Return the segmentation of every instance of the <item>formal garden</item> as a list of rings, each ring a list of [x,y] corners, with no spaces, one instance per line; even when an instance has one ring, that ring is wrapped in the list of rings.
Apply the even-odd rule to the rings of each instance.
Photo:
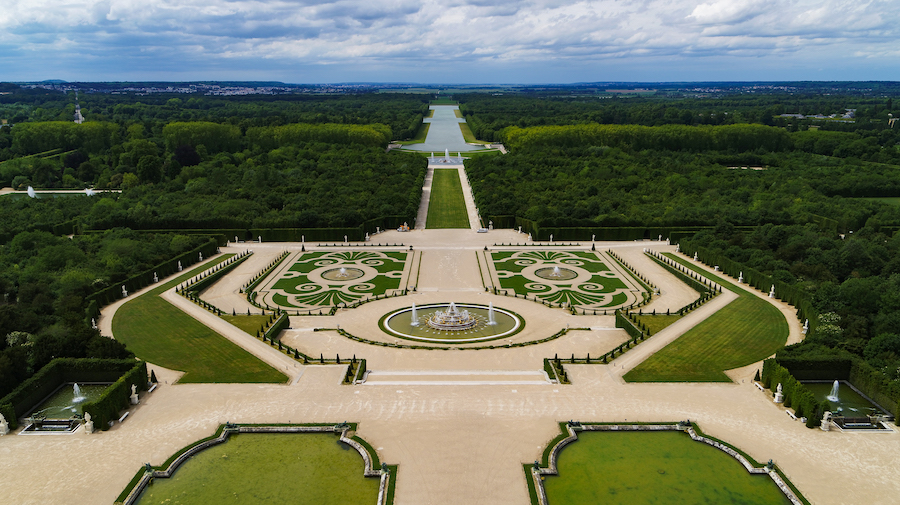
[[[490,252],[491,265],[499,282],[497,288],[512,291],[518,296],[531,297],[543,303],[576,308],[580,311],[613,310],[641,301],[646,290],[631,277],[610,266],[615,264],[612,259],[592,251],[530,250],[516,251],[505,250]]]
[[[498,245],[485,234],[448,247],[476,257],[481,278],[448,267],[440,279],[474,300],[452,305],[419,287],[420,244],[374,245],[366,238],[415,220],[427,167],[421,154],[386,149],[394,138],[425,140],[426,101],[415,97],[193,98],[90,95],[82,100],[90,121],[75,126],[67,116],[68,96],[13,93],[0,97],[0,106],[18,99],[16,128],[0,128],[0,182],[18,191],[0,202],[0,412],[13,428],[36,412],[62,410],[75,430],[88,414],[106,430],[129,404],[129,396],[150,387],[145,361],[176,373],[183,387],[152,398],[162,403],[203,383],[244,383],[277,396],[289,377],[270,364],[287,357],[293,379],[301,364],[341,365],[341,371],[318,366],[299,384],[356,384],[366,379],[367,361],[356,356],[358,342],[377,346],[376,370],[399,366],[506,366],[503,352],[518,353],[513,367],[542,369],[564,397],[585,400],[582,407],[522,388],[488,399],[486,412],[511,406],[507,393],[524,399],[514,424],[534,421],[533,404],[556,410],[594,408],[597,393],[624,387],[638,394],[660,386],[610,383],[622,356],[729,290],[734,299],[620,376],[628,383],[679,382],[730,383],[729,374],[767,358],[750,404],[761,419],[773,411],[787,424],[783,410],[816,428],[827,408],[845,408],[822,394],[839,386],[879,407],[847,402],[845,411],[877,412],[884,421],[900,411],[899,263],[898,133],[884,126],[890,106],[873,97],[843,98],[867,121],[811,127],[774,120],[779,99],[819,107],[810,97],[728,98],[706,102],[658,97],[588,102],[548,95],[501,97],[461,96],[465,137],[504,142],[510,153],[474,156],[464,163],[483,221],[533,237],[528,246]],[[258,434],[248,425],[227,425],[215,434],[223,443],[196,453],[176,472],[171,464],[195,446],[180,451],[162,466],[142,468],[131,484],[147,483],[141,503],[217,503],[301,499],[313,503],[370,503],[383,491],[374,450],[353,452],[333,434]],[[689,422],[663,433],[584,433],[559,455],[558,476],[542,473],[549,461],[525,465],[526,475],[539,472],[549,503],[656,502],[781,503],[790,495],[772,484],[785,474],[730,447],[768,477],[752,475],[729,455],[685,435]],[[695,261],[669,252],[655,257],[699,295],[684,306],[648,313],[644,304],[657,299],[655,286],[611,251],[587,250],[592,240],[653,240],[668,237]],[[238,293],[261,313],[222,311],[199,296],[238,257],[216,251],[233,241],[297,242]],[[335,394],[324,385],[282,403],[318,420],[333,401],[384,409],[415,411],[429,395],[404,405],[404,385],[380,397],[376,388],[347,387]],[[427,228],[470,228],[458,171],[437,169],[433,181]],[[182,297],[240,328],[258,352],[254,336],[282,354],[264,361],[160,296],[174,287]],[[364,303],[410,294],[370,319],[367,331],[354,335],[317,315],[341,317]],[[492,295],[523,298],[551,307],[554,325],[529,342],[504,341],[526,327],[529,304]],[[605,320],[620,340],[595,345],[600,329],[562,326],[563,317],[615,315]],[[790,322],[772,303],[776,298],[791,305],[804,325],[802,343],[785,348]],[[98,437],[123,437],[122,454],[145,442],[144,424],[134,423]],[[115,340],[99,334],[102,308],[149,286],[147,292],[120,305],[110,323]],[[30,188],[98,191],[61,198],[29,198]],[[280,341],[293,316],[303,332],[300,345]],[[819,437],[805,449],[837,446],[835,435],[803,431]],[[787,441],[781,454],[797,473],[810,472],[789,453],[797,448]],[[445,400],[475,404],[483,398],[463,388]],[[49,461],[67,451],[87,456],[84,442],[47,452]],[[219,393],[191,397],[215,412]],[[889,482],[879,468],[869,467],[859,478]],[[843,445],[853,464],[865,466],[866,456]],[[794,426],[771,422],[771,430],[782,435]],[[441,422],[470,412],[448,411],[437,416]],[[80,373],[103,359],[107,371]],[[68,368],[55,359],[88,359]],[[194,423],[206,414],[181,412]],[[784,395],[784,404],[772,404],[774,391]]]
[[[256,291],[250,295],[252,301],[261,306],[281,308],[287,310],[309,311],[353,304],[365,300],[404,293],[410,287],[405,283],[409,275],[411,253],[399,251],[321,251],[301,253],[288,261],[289,265],[279,270]]]

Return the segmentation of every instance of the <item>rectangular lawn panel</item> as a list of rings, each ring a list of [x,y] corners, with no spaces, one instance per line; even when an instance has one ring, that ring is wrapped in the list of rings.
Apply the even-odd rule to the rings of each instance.
[[[287,377],[261,360],[164,300],[158,295],[191,277],[230,257],[227,255],[212,262],[201,266],[130,301],[118,309],[112,322],[113,334],[141,359],[167,368],[186,372],[179,382],[186,383],[279,383],[287,381]]]
[[[426,223],[426,228],[432,229],[449,228],[469,228],[470,225],[458,170],[454,169],[435,169],[434,173]]]
[[[764,300],[726,281],[674,256],[668,255],[677,261],[737,294],[739,297],[625,374],[623,378],[629,382],[730,382],[724,370],[742,367],[771,356],[785,344],[789,331],[787,321],[776,307]]]
[[[558,476],[547,476],[544,483],[549,505],[625,504],[629,505],[706,504],[782,505],[791,503],[767,475],[750,475],[737,460],[722,451],[703,443],[693,441],[685,432],[622,432],[614,433],[585,431],[578,434],[579,440],[567,446],[561,451],[558,461]]]

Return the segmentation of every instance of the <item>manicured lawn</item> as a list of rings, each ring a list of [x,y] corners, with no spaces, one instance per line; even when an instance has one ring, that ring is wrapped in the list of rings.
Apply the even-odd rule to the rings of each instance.
[[[226,259],[231,255],[225,255],[160,286],[120,307],[113,318],[112,327],[115,338],[124,343],[140,358],[157,365],[186,372],[179,382],[186,383],[220,382],[229,383],[279,383],[287,380],[286,376],[159,297],[162,292],[216,264]]]
[[[430,127],[430,123],[423,123],[418,129],[415,136],[410,140],[406,140],[398,142],[399,144],[404,145],[422,143],[424,143],[427,136],[428,131]],[[433,114],[433,111],[430,112]]]
[[[550,505],[636,504],[640,505],[685,503],[696,504],[783,504],[790,503],[767,475],[751,475],[732,457],[713,447],[693,440],[684,432],[621,432],[617,433],[581,432],[577,441],[565,447],[560,454],[558,462],[559,476],[547,476],[544,483]]]
[[[246,433],[231,436],[227,442],[206,449],[193,456],[169,478],[158,478],[141,494],[138,504],[246,504],[253,503],[276,504],[374,504],[378,495],[380,479],[363,477],[364,462],[356,451],[339,442],[335,434],[251,434]]]
[[[460,129],[465,141],[471,143],[478,143],[483,144],[487,142],[480,140],[477,140],[471,129],[467,123],[460,123],[459,125]]]
[[[662,314],[656,315],[648,315],[646,314],[637,316],[638,321],[639,321],[646,325],[653,336],[658,332],[677,321],[682,317],[677,314],[669,315]]]
[[[426,224],[426,228],[430,229],[443,228],[469,228],[469,222],[465,203],[458,171],[454,169],[435,169],[433,180]]]
[[[250,315],[242,314],[238,313],[236,316],[227,315],[223,315],[222,318],[240,329],[253,336],[256,336],[260,328],[264,326],[271,316],[267,315],[254,314]]]
[[[624,375],[624,379],[629,382],[724,382],[731,381],[723,371],[744,366],[769,357],[785,344],[789,331],[787,321],[776,307],[764,300],[679,258],[669,255],[674,259],[739,295],[739,297]]]

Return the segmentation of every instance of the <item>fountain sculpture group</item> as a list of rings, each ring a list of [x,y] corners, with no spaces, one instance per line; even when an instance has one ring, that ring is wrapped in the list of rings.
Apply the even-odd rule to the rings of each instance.
[[[468,310],[459,311],[456,306],[455,303],[451,302],[447,311],[435,311],[432,315],[426,322],[428,326],[434,329],[448,331],[460,331],[470,329],[477,325],[477,319],[469,313]],[[491,306],[491,318],[493,314],[492,304]]]

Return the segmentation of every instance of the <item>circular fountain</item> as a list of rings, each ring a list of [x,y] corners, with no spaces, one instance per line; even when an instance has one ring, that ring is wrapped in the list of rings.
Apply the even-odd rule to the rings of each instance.
[[[330,269],[321,273],[321,277],[330,281],[348,281],[357,279],[366,274],[362,269],[355,268],[339,267],[341,268]]]
[[[389,313],[380,321],[380,327],[387,333],[396,337],[433,343],[446,343],[459,344],[486,341],[510,336],[520,331],[525,326],[521,317],[510,311],[500,308],[495,308],[492,303],[487,306],[476,304],[450,302],[438,304],[416,305]]]
[[[543,279],[561,281],[575,279],[579,274],[573,270],[566,268],[562,268],[558,266],[554,266],[552,267],[545,267],[535,270],[534,275]]]

